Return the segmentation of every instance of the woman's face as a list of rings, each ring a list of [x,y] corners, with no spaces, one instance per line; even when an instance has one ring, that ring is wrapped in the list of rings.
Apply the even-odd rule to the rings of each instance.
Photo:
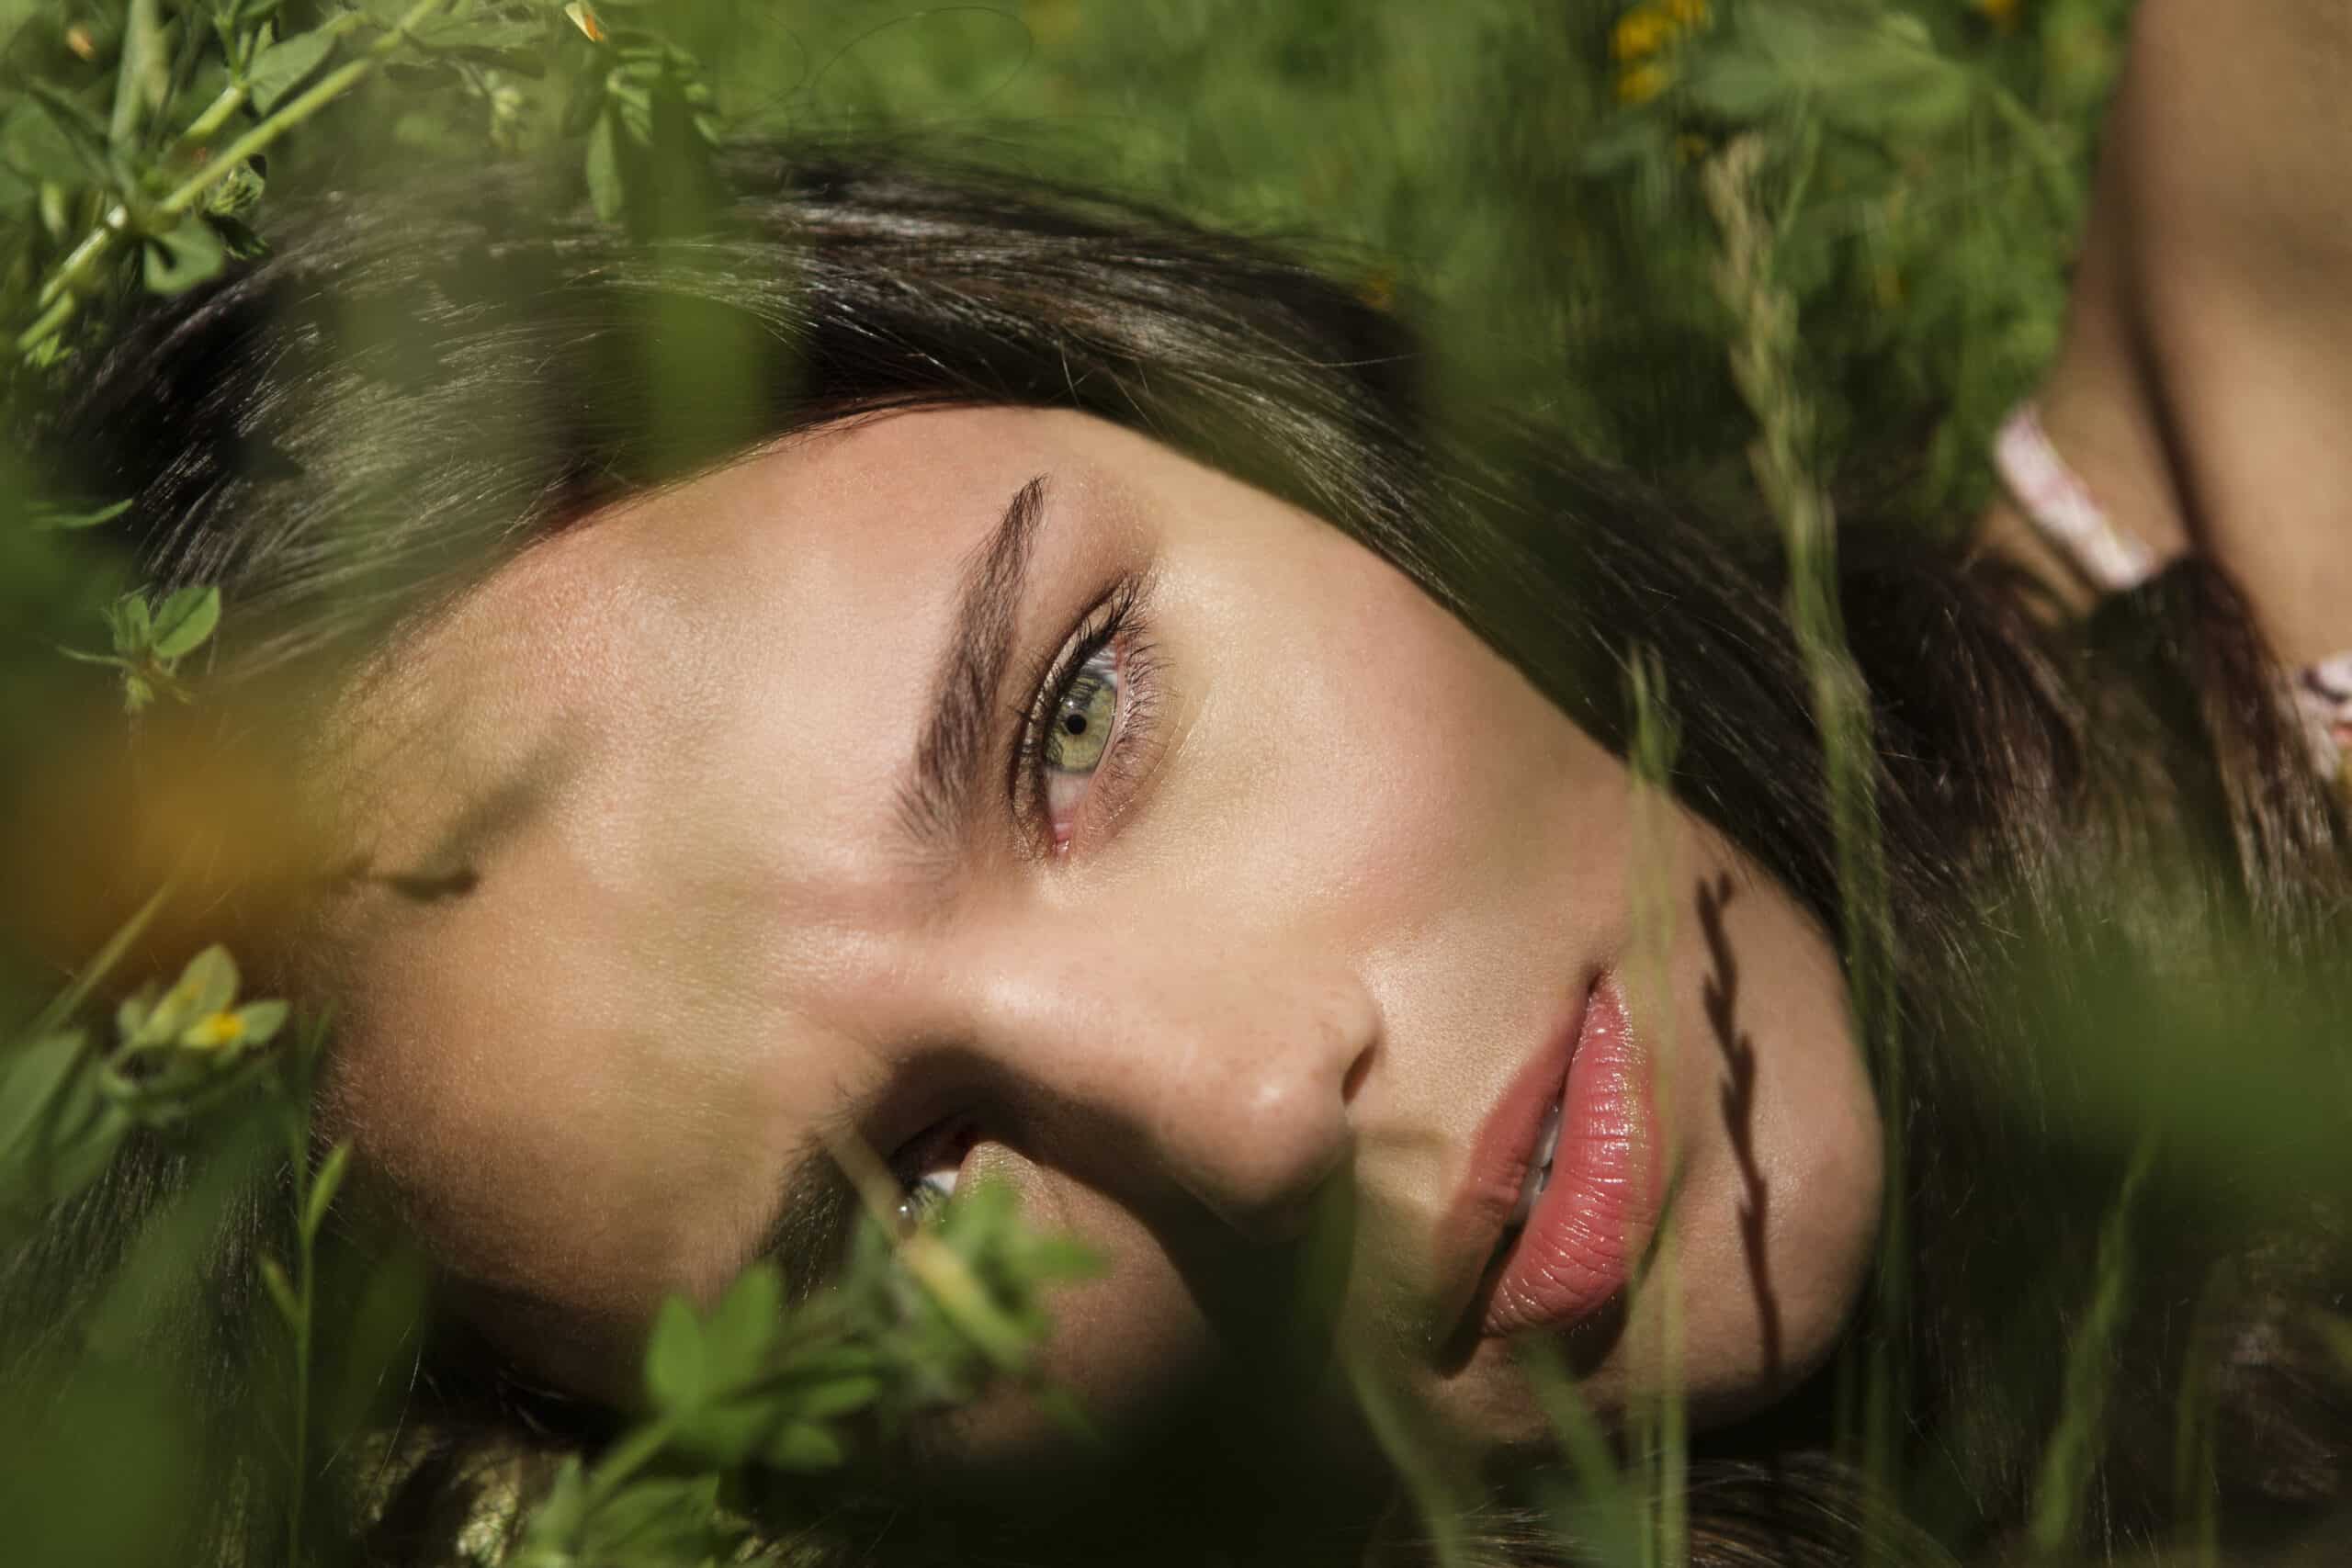
[[[1300,1344],[1310,1235],[1340,1248],[1345,1292],[1304,1339],[1337,1355],[1256,1429],[1354,1430],[1317,1406],[1352,1367],[1385,1381],[1476,1446],[1503,1449],[1544,1430],[1514,1350],[1547,1338],[1566,1349],[1604,1413],[1655,1387],[1658,1355],[1624,1310],[1628,1281],[1670,1257],[1686,1331],[1679,1375],[1702,1421],[1760,1404],[1819,1362],[1856,1294],[1878,1207],[1878,1124],[1824,934],[1748,859],[1679,809],[1637,802],[1627,769],[1394,568],[1325,523],[1119,427],[1072,413],[971,408],[881,416],[799,437],[545,542],[410,640],[356,702],[348,815],[374,871],[344,911],[357,951],[334,1109],[499,1337],[543,1377],[628,1402],[641,1326],[665,1292],[711,1296],[763,1251],[820,1246],[828,1141],[859,1138],[915,1186],[1001,1177],[1035,1223],[1091,1243],[1108,1272],[1059,1293],[1047,1368],[1113,1428],[1261,1382],[1270,1347]],[[1021,1452],[1046,1427],[1012,1392],[925,1434],[934,1461]],[[1523,1226],[1511,1213],[1544,1143],[1556,1149]],[[1677,1246],[1651,1248],[1666,1204]]]

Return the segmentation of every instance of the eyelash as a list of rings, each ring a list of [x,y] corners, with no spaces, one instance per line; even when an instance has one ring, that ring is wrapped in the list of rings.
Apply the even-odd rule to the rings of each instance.
[[[1023,724],[1013,761],[1015,815],[1050,852],[1058,853],[1067,844],[1054,842],[1045,774],[1044,748],[1048,725],[1072,690],[1081,671],[1105,648],[1116,647],[1119,709],[1112,737],[1088,780],[1088,800],[1105,788],[1114,793],[1133,780],[1133,761],[1156,706],[1159,665],[1141,609],[1144,583],[1131,578],[1118,585],[1090,617],[1091,627],[1081,629],[1039,684]]]

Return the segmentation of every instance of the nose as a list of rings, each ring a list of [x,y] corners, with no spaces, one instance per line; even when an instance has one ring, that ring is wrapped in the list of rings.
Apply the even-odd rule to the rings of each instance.
[[[1078,944],[1026,945],[1017,956],[977,967],[970,1038],[1035,1100],[1044,1117],[1117,1179],[1155,1179],[1174,1185],[1242,1235],[1260,1242],[1290,1239],[1305,1228],[1322,1184],[1347,1163],[1354,1141],[1351,1109],[1379,1043],[1380,1013],[1369,992],[1338,967],[1263,950],[1237,953],[1207,944],[1191,953],[1115,940],[1115,933],[1093,932]]]

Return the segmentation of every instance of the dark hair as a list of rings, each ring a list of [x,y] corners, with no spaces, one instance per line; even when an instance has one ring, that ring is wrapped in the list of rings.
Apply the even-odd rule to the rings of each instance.
[[[61,491],[130,498],[142,570],[164,585],[218,581],[231,607],[205,680],[316,713],[401,624],[450,600],[530,541],[777,435],[860,412],[960,401],[1078,409],[1142,431],[1315,512],[1398,565],[1611,747],[1628,743],[1627,660],[1646,649],[1678,716],[1677,793],[1774,874],[1834,934],[1872,912],[1846,903],[1823,751],[1770,533],[1705,519],[1574,453],[1541,424],[1433,398],[1430,359],[1402,319],[1307,265],[1129,204],[891,151],[741,147],[721,156],[706,211],[660,235],[631,234],[509,170],[403,192],[323,196],[276,222],[268,254],[183,299],[144,302],[57,386],[18,400],[19,440]],[[2069,1333],[2093,1313],[2101,1266],[2128,1249],[2138,1301],[2112,1344],[2084,1517],[2101,1555],[2163,1543],[2168,1520],[2205,1512],[2254,1545],[2287,1535],[2343,1500],[2352,1442],[2352,1380],[2329,1359],[2312,1309],[2343,1310],[2349,1276],[2338,1210],[2307,1193],[2216,1179],[2212,1149],[2179,1134],[2108,1045],[2128,1025],[2175,1071],[2200,1060],[2172,1021],[2129,1010],[2169,966],[2208,964],[2226,998],[2263,997],[2341,945],[2346,873],[2338,812],[2305,766],[2253,622],[2222,571],[2193,557],[2102,611],[2082,637],[2045,628],[2016,583],[1888,525],[1849,519],[1839,541],[1841,600],[1875,724],[1876,788],[1905,1072],[1886,1117],[1906,1149],[1907,1292],[1873,1289],[1848,1335],[1905,1371],[1904,1534],[1838,1451],[1851,1405],[1834,1370],[1755,1419],[1700,1441],[1690,1485],[1694,1562],[1849,1562],[1866,1537],[1913,1561],[2019,1543],[2067,1379]],[[405,1486],[356,1474],[383,1542],[443,1554],[501,1423],[521,1450],[560,1443],[528,1396],[446,1368],[409,1410]],[[9,1334],[62,1320],[152,1207],[187,1179],[164,1144],[144,1145],[0,1271]],[[2297,1095],[2308,1074],[2340,1083],[2327,1032],[2287,1028],[2288,1048],[2236,1064],[2227,1093]],[[2282,1110],[2273,1131],[2309,1177],[2342,1180],[2341,1111]],[[256,1204],[220,1250],[215,1326],[243,1312],[267,1231]],[[1498,1560],[1541,1562],[1566,1550],[1508,1510],[1490,1521]],[[2211,1398],[2208,1440],[2177,1465],[2176,1400],[2189,1382]],[[222,1327],[198,1359],[225,1409],[242,1375]],[[219,1528],[248,1544],[265,1510],[243,1506]],[[301,977],[307,953],[278,944],[281,971]],[[2140,1199],[2118,1209],[2137,1153]]]

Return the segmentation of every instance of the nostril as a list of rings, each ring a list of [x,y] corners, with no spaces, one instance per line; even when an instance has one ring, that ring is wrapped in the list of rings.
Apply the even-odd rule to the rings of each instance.
[[[1366,1044],[1351,1064],[1342,1079],[1340,1091],[1342,1105],[1351,1105],[1371,1069],[1375,1051],[1375,1046]]]

